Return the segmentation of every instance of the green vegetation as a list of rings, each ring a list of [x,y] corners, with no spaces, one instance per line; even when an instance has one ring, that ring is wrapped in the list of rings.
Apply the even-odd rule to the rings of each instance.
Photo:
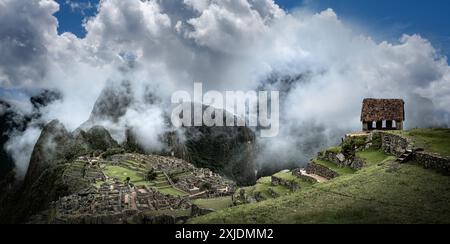
[[[170,186],[169,187],[161,188],[158,189],[158,191],[164,194],[176,196],[187,196],[187,194]]]
[[[341,152],[342,151],[342,147],[332,147],[328,149],[327,148],[326,152],[336,153],[337,154]]]
[[[220,197],[218,198],[202,199],[198,199],[193,202],[193,203],[202,208],[212,209],[217,211],[231,207],[233,205],[231,197]]]
[[[380,149],[382,145],[382,139],[380,134],[376,133],[372,135],[372,144],[371,148],[374,149]]]
[[[324,166],[336,172],[340,175],[343,176],[343,175],[352,174],[356,172],[357,171],[349,167],[340,167],[337,165],[335,163],[323,160],[315,159],[313,162],[316,164]]]
[[[367,151],[358,155],[368,160],[367,166],[355,173],[342,176],[325,183],[315,184],[310,187],[304,188],[290,195],[253,204],[248,204],[226,209],[193,219],[190,223],[256,223],[260,224],[293,223],[450,223],[450,217],[449,204],[450,200],[450,177],[443,176],[414,164],[397,164],[392,157],[383,156],[377,151]]]
[[[104,173],[109,177],[114,178],[122,182],[125,182],[128,177],[130,178],[130,182],[134,184],[135,185],[146,185],[146,181],[144,180],[144,176],[133,170],[126,168],[118,166],[113,166],[109,165],[105,167]]]
[[[371,149],[372,150],[369,150],[358,152],[355,154],[359,157],[365,160],[366,164],[366,166],[370,166],[376,164],[377,164],[387,159],[387,158],[394,159],[394,157],[390,157],[379,150],[375,150]]]
[[[428,151],[440,154],[444,156],[450,156],[450,129],[413,129],[409,131],[392,131],[392,133],[398,134],[407,137],[412,140],[416,147],[423,148]]]

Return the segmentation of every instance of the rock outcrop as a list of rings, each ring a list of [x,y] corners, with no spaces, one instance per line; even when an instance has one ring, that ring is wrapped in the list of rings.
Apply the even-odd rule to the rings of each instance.
[[[72,151],[74,145],[72,136],[59,121],[55,120],[44,127],[32,153],[27,173],[25,179],[25,184],[30,185],[37,180],[46,169],[57,164],[58,161],[63,160],[71,154],[75,152]]]

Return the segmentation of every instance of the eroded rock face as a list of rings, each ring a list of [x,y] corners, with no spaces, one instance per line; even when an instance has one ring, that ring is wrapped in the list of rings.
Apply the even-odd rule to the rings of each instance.
[[[130,81],[124,81],[117,85],[113,84],[108,85],[102,92],[97,100],[95,104],[92,112],[89,121],[93,122],[103,120],[109,120],[115,122],[121,117],[125,115],[127,110],[133,101],[131,86]]]
[[[114,140],[110,134],[104,127],[100,126],[94,126],[87,132],[81,131],[77,137],[83,143],[87,144],[89,149],[94,150],[100,150],[105,151],[111,148],[115,148],[119,146],[119,144]]]

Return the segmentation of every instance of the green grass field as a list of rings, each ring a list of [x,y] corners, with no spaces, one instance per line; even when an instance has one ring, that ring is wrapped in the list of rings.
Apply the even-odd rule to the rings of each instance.
[[[139,174],[135,171],[124,167],[108,165],[107,167],[106,165],[104,172],[108,177],[115,178],[123,182],[129,177],[130,178],[130,182],[136,185],[146,185],[146,182],[142,175]]]
[[[320,223],[450,223],[450,177],[443,176],[414,164],[397,164],[394,159],[374,150],[358,154],[368,160],[367,166],[355,173],[342,176],[325,183],[315,184],[310,187],[304,188],[290,195],[253,204],[247,204],[226,209],[193,219],[191,223],[202,224],[200,223],[255,224]]]
[[[374,150],[372,149],[370,150],[363,151],[361,152],[357,152],[356,155],[361,158],[365,160],[366,164],[366,166],[371,166],[375,164],[377,164],[389,158],[392,159],[395,157],[389,156],[378,150]]]

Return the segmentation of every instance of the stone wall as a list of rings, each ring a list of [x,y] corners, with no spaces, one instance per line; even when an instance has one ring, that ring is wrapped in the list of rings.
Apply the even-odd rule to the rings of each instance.
[[[306,182],[312,183],[316,183],[318,181],[315,178],[305,175],[301,172],[301,169],[296,169],[292,171],[292,174],[298,178]]]
[[[350,166],[352,169],[359,170],[364,166],[365,162],[365,160],[356,156]]]
[[[428,169],[432,169],[437,171],[445,175],[449,176],[450,174],[450,158],[446,157],[444,157],[434,154],[426,152],[416,152],[413,157],[414,160],[425,168]]]
[[[272,176],[272,185],[275,186],[284,186],[291,190],[292,191],[297,191],[300,187],[297,182],[293,181],[291,181],[279,178],[279,177]]]
[[[381,149],[387,154],[389,154],[394,155],[398,157],[402,155],[407,149],[413,149],[413,145],[412,144],[408,139],[401,136],[390,133],[384,132],[375,132],[373,133],[378,133],[381,137]]]
[[[347,159],[343,153],[339,153],[328,151],[324,151],[326,152],[319,153],[319,154],[318,158],[327,161],[332,162],[339,166],[340,167],[349,167],[356,170],[360,170],[363,166],[364,164],[364,160],[355,156],[353,159]]]
[[[338,177],[339,175],[338,173],[326,167],[313,163],[309,163],[311,164],[308,164],[305,170],[306,170],[307,174],[313,174],[321,176],[327,179],[332,179]]]

